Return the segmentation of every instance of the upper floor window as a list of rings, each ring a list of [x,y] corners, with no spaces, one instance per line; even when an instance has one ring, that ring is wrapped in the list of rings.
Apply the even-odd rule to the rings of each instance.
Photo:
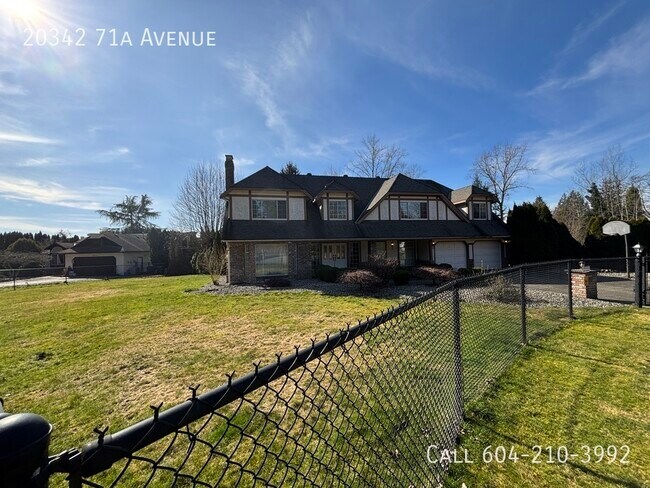
[[[472,213],[473,219],[479,219],[486,220],[488,217],[487,202],[472,202]]]
[[[287,219],[287,204],[286,199],[252,199],[252,219]]]
[[[401,201],[400,204],[400,219],[428,219],[428,207],[427,202],[409,201]]]
[[[329,220],[347,220],[347,200],[334,200],[330,199],[328,202],[328,216]]]

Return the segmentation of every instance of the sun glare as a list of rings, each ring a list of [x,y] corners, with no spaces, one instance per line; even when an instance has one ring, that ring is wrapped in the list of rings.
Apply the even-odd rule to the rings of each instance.
[[[20,20],[29,23],[35,23],[42,12],[36,0],[0,0],[0,11],[7,15],[15,20]]]

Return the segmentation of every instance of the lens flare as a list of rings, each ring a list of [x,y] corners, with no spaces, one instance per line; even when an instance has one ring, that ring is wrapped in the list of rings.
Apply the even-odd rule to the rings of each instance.
[[[41,14],[40,6],[36,0],[0,0],[0,11],[3,15],[7,15],[13,20],[17,20],[32,24],[37,21]]]

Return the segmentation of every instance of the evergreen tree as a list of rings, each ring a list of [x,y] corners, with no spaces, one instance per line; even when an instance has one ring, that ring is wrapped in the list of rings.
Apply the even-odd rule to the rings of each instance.
[[[590,219],[590,208],[585,198],[577,190],[573,190],[567,194],[563,194],[553,212],[553,217],[560,223],[565,225],[574,239],[583,245],[585,240]]]
[[[123,201],[114,205],[110,210],[98,210],[97,213],[109,220],[111,224],[117,224],[121,226],[121,231],[127,233],[142,233],[155,226],[151,222],[151,220],[159,217],[160,213],[152,210],[152,200],[148,195],[144,194],[139,197],[127,195]]]
[[[281,174],[290,175],[298,175],[300,174],[300,170],[298,168],[292,161],[288,161],[282,168],[280,172]]]
[[[588,201],[591,211],[591,215],[597,217],[601,218],[605,218],[605,211],[603,199],[599,189],[596,183],[592,183],[587,192],[586,200]]]

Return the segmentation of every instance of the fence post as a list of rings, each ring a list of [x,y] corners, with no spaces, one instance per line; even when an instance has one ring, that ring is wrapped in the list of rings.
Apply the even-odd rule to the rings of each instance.
[[[638,253],[635,259],[635,306],[639,308],[643,307],[642,294],[642,270],[641,257]]]
[[[454,334],[454,355],[455,389],[455,397],[457,416],[459,423],[459,432],[460,430],[460,423],[464,418],[464,393],[463,378],[462,355],[461,332],[461,319],[460,306],[459,287],[455,283],[452,289],[452,310]]]
[[[526,305],[525,282],[525,267],[522,265],[520,268],[520,294],[521,316],[521,341],[523,345],[527,345],[527,334],[526,311]]]
[[[48,486],[48,476],[45,469],[48,461],[48,453],[52,426],[44,419],[37,415],[29,413],[16,414],[12,415],[4,412],[0,401],[0,486],[17,486],[33,488],[44,488]]]
[[[572,279],[572,262],[570,259],[567,264],[568,288],[568,311],[569,319],[574,319],[573,310],[573,302]]]

